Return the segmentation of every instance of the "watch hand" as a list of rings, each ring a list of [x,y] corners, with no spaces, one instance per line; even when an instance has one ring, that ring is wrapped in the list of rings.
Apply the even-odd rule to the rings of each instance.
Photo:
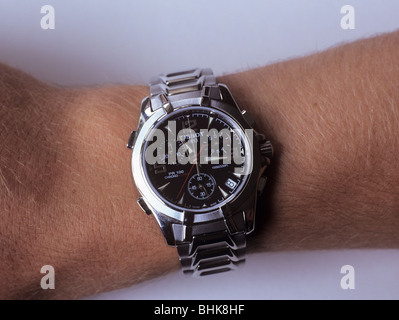
[[[196,167],[196,163],[194,163],[191,167],[189,172],[177,196],[178,199],[184,187],[185,186],[188,179],[194,167],[195,165]],[[200,154],[201,153],[203,148],[206,145],[202,145],[199,152],[198,151],[197,158],[198,158]]]
[[[199,186],[204,192],[205,192],[208,197],[209,195],[209,194],[206,189],[201,183]]]
[[[186,148],[187,152],[188,150],[190,154],[194,153],[194,150],[188,146],[188,143],[187,142],[183,144],[184,148]]]

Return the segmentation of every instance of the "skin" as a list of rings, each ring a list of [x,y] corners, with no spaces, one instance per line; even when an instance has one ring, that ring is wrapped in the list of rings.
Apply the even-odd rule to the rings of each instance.
[[[67,89],[50,86],[6,65],[0,65],[0,299],[47,299],[76,298],[133,284],[179,268],[177,250],[167,246],[155,219],[144,214],[136,204],[138,194],[133,185],[129,167],[131,154],[125,147],[129,133],[137,125],[140,102],[148,93],[147,86],[124,86],[78,89]],[[219,78],[219,82],[227,84],[237,101],[257,119],[257,128],[273,141],[276,153],[271,170],[271,183],[266,195],[261,199],[256,231],[248,237],[248,251],[267,251],[358,248],[398,248],[399,244],[399,125],[399,31],[333,48],[321,53]],[[56,290],[42,290],[40,268],[48,264],[54,266],[56,274]]]

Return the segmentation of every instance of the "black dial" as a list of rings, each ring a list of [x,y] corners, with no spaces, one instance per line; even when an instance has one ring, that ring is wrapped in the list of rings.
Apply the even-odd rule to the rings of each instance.
[[[222,112],[210,108],[189,107],[173,112],[158,123],[147,138],[144,147],[143,158],[146,175],[153,190],[166,202],[173,206],[185,209],[207,209],[220,205],[239,192],[246,181],[248,176],[244,174],[244,167],[251,159],[246,147],[245,138],[241,129],[236,122]]]

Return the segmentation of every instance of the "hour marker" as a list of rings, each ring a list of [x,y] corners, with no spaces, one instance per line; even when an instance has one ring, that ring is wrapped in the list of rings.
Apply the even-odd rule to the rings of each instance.
[[[229,196],[229,194],[223,190],[219,185],[218,187],[219,189],[225,199]]]
[[[240,173],[233,172],[233,175],[239,178],[243,177],[242,176],[242,174]]]
[[[160,191],[162,191],[171,183],[169,182],[167,183],[162,186],[158,187],[159,192]]]
[[[183,205],[184,195],[186,194],[183,194],[177,204],[179,205]]]
[[[210,116],[208,122],[208,130],[210,126],[214,119],[215,118]]]
[[[167,171],[166,165],[165,164],[161,164],[155,163],[153,166],[155,174],[164,173]]]

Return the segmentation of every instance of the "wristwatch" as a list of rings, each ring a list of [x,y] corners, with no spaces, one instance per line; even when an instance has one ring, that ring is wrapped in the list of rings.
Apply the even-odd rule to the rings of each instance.
[[[266,170],[273,155],[272,145],[264,136],[253,129],[254,122],[249,113],[239,108],[226,85],[218,84],[212,70],[207,68],[158,75],[149,82],[150,95],[142,101],[139,121],[137,130],[131,132],[127,145],[132,151],[131,165],[134,182],[141,196],[136,201],[145,213],[154,215],[162,231],[168,245],[177,247],[183,271],[199,276],[232,270],[245,260],[246,235],[254,230],[256,203],[266,184]]]

